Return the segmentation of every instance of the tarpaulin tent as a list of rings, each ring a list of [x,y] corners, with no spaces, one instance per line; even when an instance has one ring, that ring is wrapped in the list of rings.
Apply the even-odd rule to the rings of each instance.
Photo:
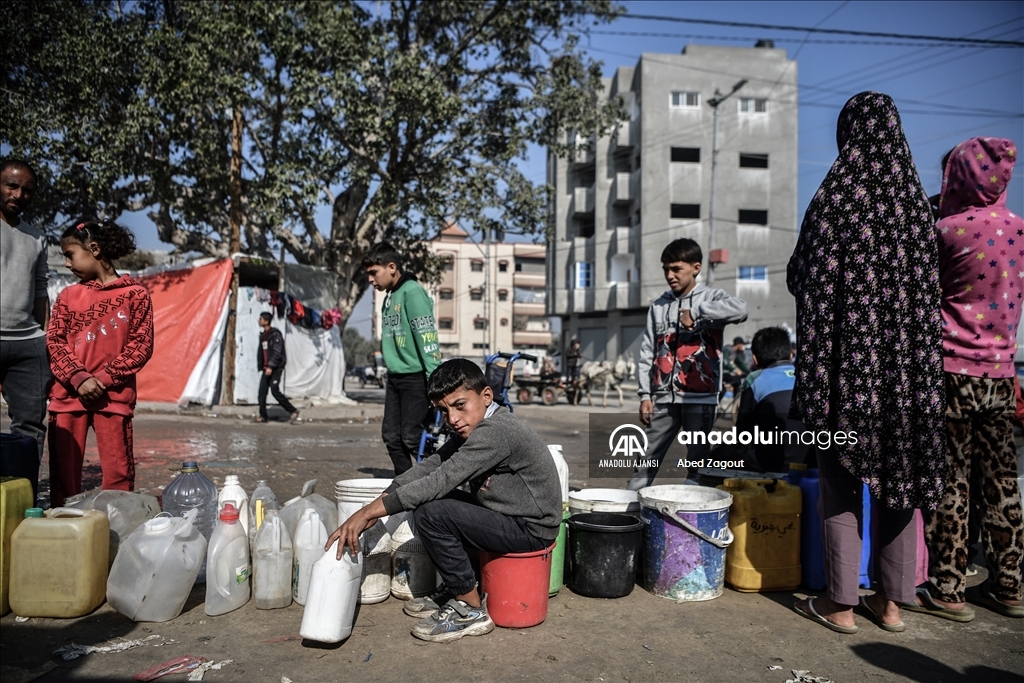
[[[229,294],[233,263],[232,259],[206,260],[187,265],[154,267],[134,275],[151,294],[154,310],[154,354],[138,377],[138,400],[145,402],[199,403],[209,405],[220,399],[224,339],[227,325]],[[345,401],[341,388],[345,367],[339,329],[306,329],[276,317],[273,322],[284,334],[288,360],[281,387],[292,398],[311,398],[329,402]],[[256,404],[259,379],[256,360],[259,330],[257,319],[261,311],[269,311],[271,306],[259,300],[255,287],[240,287],[236,316],[235,403]],[[327,296],[335,287],[332,275],[323,270],[304,267],[296,270],[306,282],[317,283],[317,275],[328,283],[317,285]],[[50,292],[51,300],[63,288],[75,282],[72,277],[51,277]]]

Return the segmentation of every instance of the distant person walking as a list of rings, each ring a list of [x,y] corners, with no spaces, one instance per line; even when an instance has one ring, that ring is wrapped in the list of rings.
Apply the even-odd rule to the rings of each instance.
[[[35,439],[41,460],[46,430],[46,401],[52,377],[47,358],[45,335],[49,320],[50,308],[47,290],[48,275],[46,239],[42,232],[20,218],[32,199],[37,184],[35,171],[26,163],[18,160],[7,160],[0,163],[0,385],[8,405],[12,433]]]
[[[382,437],[394,466],[396,476],[412,468],[419,449],[420,438],[429,414],[430,406],[427,395],[427,378],[440,365],[441,359],[435,322],[433,300],[412,274],[403,272],[401,256],[390,243],[382,242],[371,247],[361,262],[371,284],[377,291],[386,292],[382,308],[382,334],[381,347],[384,365],[387,371],[384,418],[382,424]]]
[[[973,138],[956,146],[943,160],[943,180],[936,227],[940,261],[946,408],[946,435],[951,463],[941,502],[935,511],[925,513],[930,565],[929,582],[917,590],[917,601],[908,608],[957,621],[971,621],[975,613],[965,604],[969,538],[969,509],[976,508],[981,517],[981,533],[989,574],[975,601],[1007,617],[1023,618],[1021,563],[1024,533],[1012,421],[1014,417],[1016,333],[1020,322],[1024,277],[1020,247],[1024,242],[1024,220],[1006,208],[1006,194],[1018,153],[1013,141],[999,138]]]
[[[299,412],[280,388],[280,381],[287,361],[283,336],[280,331],[271,325],[272,315],[268,311],[260,314],[258,323],[262,330],[257,357],[259,370],[261,374],[258,393],[259,415],[253,422],[266,423],[269,419],[267,408],[267,395],[269,390],[282,408],[289,413],[289,422],[293,424],[299,422]]]
[[[152,356],[154,339],[153,310],[149,292],[131,276],[117,274],[114,261],[135,251],[134,235],[128,230],[112,222],[81,221],[64,232],[60,241],[67,268],[81,281],[64,289],[55,300],[47,341],[51,368],[56,379],[50,393],[49,426],[51,500],[54,508],[62,505],[66,497],[80,493],[88,428],[94,429],[102,473],[102,489],[134,491],[135,475],[132,420],[136,401],[136,376]]]
[[[872,91],[851,97],[839,116],[837,134],[839,155],[807,209],[798,242],[788,266],[788,285],[797,302],[797,353],[790,416],[816,432],[856,432],[856,439],[818,453],[827,595],[798,602],[794,608],[804,616],[840,633],[856,632],[853,609],[857,604],[885,631],[904,630],[898,603],[913,600],[916,550],[913,508],[935,508],[945,482],[946,461],[943,425],[940,299],[937,249],[931,210],[916,170],[893,99]],[[877,500],[878,592],[865,600],[858,596],[858,580],[863,534],[869,531],[862,514],[862,489],[865,481]]]

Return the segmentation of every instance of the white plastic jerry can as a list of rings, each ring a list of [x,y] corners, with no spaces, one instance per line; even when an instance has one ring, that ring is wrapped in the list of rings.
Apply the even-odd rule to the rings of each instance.
[[[218,511],[223,508],[224,504],[229,501],[233,501],[239,512],[239,521],[244,531],[248,536],[249,522],[249,496],[241,486],[237,475],[231,474],[226,477],[224,486],[221,489],[218,496]]]
[[[300,635],[304,638],[321,642],[338,643],[351,635],[355,610],[359,595],[362,566],[362,552],[354,557],[345,549],[340,560],[336,558],[339,543],[335,542],[313,566],[308,593],[300,628]]]
[[[270,510],[256,536],[253,561],[253,596],[257,609],[275,609],[287,607],[292,601],[293,553],[291,539],[285,526],[276,511]]]
[[[313,565],[323,554],[323,548],[327,541],[328,535],[317,511],[311,508],[304,511],[299,523],[293,545],[294,557],[294,563],[292,579],[292,594],[294,601],[301,605],[305,605]]]
[[[214,616],[221,615],[239,608],[246,604],[250,597],[250,557],[248,541],[238,520],[239,514],[237,508],[229,501],[220,512],[220,522],[214,529],[207,552],[207,584],[205,610],[207,615]]]

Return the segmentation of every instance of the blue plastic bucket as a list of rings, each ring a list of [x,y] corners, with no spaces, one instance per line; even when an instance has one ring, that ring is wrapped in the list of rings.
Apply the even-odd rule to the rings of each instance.
[[[639,490],[642,519],[644,523],[643,546],[644,586],[652,594],[679,602],[709,600],[720,596],[723,591],[727,548],[734,539],[728,527],[728,511],[733,499],[729,493],[715,488],[695,486],[660,485]]]

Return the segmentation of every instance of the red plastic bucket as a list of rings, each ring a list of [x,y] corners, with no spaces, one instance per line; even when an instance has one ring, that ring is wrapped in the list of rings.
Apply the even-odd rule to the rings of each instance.
[[[547,548],[534,552],[501,554],[480,551],[481,575],[481,586],[487,597],[487,611],[496,625],[507,628],[522,628],[534,626],[543,622],[547,615],[552,559],[555,543]]]

